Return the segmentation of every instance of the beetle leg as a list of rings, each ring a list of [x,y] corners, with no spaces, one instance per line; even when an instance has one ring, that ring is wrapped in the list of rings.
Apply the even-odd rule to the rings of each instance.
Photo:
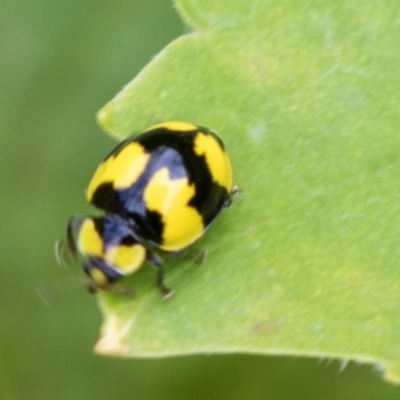
[[[152,266],[157,269],[156,282],[157,285],[164,297],[164,299],[166,299],[170,297],[174,294],[174,291],[170,289],[165,285],[164,280],[164,275],[163,264],[162,260],[159,256],[154,253],[150,252],[148,252],[147,256],[147,260],[150,264]]]
[[[241,191],[243,190],[236,186],[233,186],[233,187],[230,193],[227,194],[224,201],[223,207],[226,208],[230,206],[232,202],[233,197],[239,193],[243,192]]]
[[[181,259],[185,260],[190,261],[200,266],[202,266],[206,263],[208,254],[208,250],[201,250],[195,247],[190,247],[179,251],[168,252],[168,256],[171,258],[177,259]]]
[[[93,279],[89,276],[87,276],[86,283],[86,287],[87,291],[91,294],[95,294],[97,292],[98,288],[96,285],[96,284]]]

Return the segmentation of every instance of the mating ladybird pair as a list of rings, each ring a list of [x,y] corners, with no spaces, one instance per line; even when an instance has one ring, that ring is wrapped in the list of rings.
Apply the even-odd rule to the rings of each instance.
[[[200,238],[222,210],[230,204],[233,192],[231,163],[220,138],[209,129],[184,122],[167,122],[153,126],[137,136],[129,138],[119,144],[104,160],[99,166],[87,188],[86,197],[90,203],[105,211],[105,216],[72,217],[68,223],[67,237],[70,250],[76,254],[77,248],[85,259],[84,269],[88,277],[88,289],[94,293],[97,289],[108,290],[124,276],[134,273],[146,262],[158,268],[157,285],[165,297],[173,293],[164,283],[162,260],[149,247],[153,246],[166,252],[178,252]]]

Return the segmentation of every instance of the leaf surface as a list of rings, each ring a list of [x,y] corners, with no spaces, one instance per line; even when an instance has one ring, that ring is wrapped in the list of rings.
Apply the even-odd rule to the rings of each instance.
[[[399,188],[400,166],[400,50],[400,13],[397,1],[340,1],[176,0],[177,9],[194,31],[177,39],[155,57],[132,82],[98,113],[99,123],[114,137],[121,139],[154,123],[169,120],[190,121],[217,131],[223,139],[233,162],[235,182],[244,191],[194,247],[207,252],[207,262],[200,267],[190,260],[166,258],[167,282],[176,292],[173,298],[163,301],[154,284],[154,272],[146,267],[126,281],[139,292],[135,300],[113,294],[102,294],[99,299],[106,320],[96,350],[102,354],[141,357],[196,353],[239,352],[330,357],[379,363],[385,367],[385,379],[400,381],[400,199]]]

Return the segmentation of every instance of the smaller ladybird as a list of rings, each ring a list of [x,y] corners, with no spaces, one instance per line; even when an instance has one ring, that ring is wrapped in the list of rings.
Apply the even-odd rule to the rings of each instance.
[[[67,237],[71,253],[80,252],[84,258],[84,269],[88,277],[88,288],[92,292],[112,289],[122,277],[133,274],[146,262],[158,268],[157,285],[165,297],[173,293],[164,283],[162,261],[150,248],[154,247],[166,252],[179,252],[202,236],[222,210],[230,205],[232,196],[236,191],[232,183],[232,172],[231,163],[221,139],[209,129],[188,123],[175,121],[163,123],[153,126],[141,134],[124,140],[104,159],[97,169],[87,188],[86,197],[89,202],[106,213],[100,217],[72,217],[68,225]]]

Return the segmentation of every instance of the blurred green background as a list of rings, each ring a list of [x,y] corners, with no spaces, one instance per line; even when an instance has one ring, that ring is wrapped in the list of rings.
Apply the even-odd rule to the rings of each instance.
[[[97,339],[101,320],[95,297],[81,289],[55,299],[55,307],[48,309],[35,290],[38,284],[52,288],[54,279],[79,275],[81,271],[77,265],[68,270],[58,266],[53,255],[54,239],[64,235],[67,218],[73,213],[90,213],[91,209],[85,202],[83,191],[99,161],[116,143],[102,133],[95,123],[94,114],[163,47],[186,30],[169,0],[119,0],[113,3],[88,0],[3,0],[0,11],[0,154],[1,212],[2,231],[0,245],[0,399],[175,399],[221,398],[226,399],[363,399],[400,399],[400,389],[382,382],[377,368],[326,360],[242,355],[194,356],[168,359],[128,360],[102,358],[93,354],[92,349]]]

